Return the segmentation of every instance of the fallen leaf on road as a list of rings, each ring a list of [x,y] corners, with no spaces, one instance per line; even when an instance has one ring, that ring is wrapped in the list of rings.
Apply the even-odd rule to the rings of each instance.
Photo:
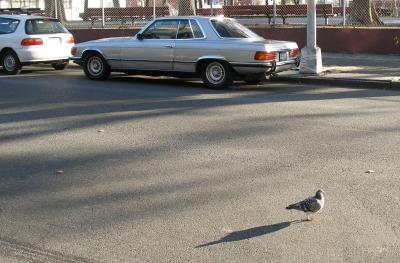
[[[376,171],[372,170],[369,170],[365,172],[369,174],[371,173],[374,173]]]
[[[56,174],[63,174],[65,172],[63,170],[60,170],[56,171]]]
[[[96,132],[104,132],[106,130],[102,129],[100,129]]]

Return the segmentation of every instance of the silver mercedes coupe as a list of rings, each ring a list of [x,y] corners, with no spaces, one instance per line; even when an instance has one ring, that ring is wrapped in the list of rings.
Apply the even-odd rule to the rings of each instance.
[[[233,19],[222,17],[164,17],[155,19],[138,32],[135,36],[103,39],[77,44],[71,50],[72,55],[71,60],[82,66],[87,77],[94,80],[106,79],[113,72],[124,72],[128,74],[190,76],[200,76],[207,87],[214,88],[224,88],[229,86],[234,79],[241,79],[249,83],[255,84],[264,80],[267,75],[297,67],[299,62],[299,50],[296,42],[267,40],[259,36]]]

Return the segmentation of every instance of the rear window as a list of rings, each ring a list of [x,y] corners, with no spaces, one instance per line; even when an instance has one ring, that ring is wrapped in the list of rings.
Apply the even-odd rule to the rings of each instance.
[[[8,18],[0,18],[0,34],[9,34],[15,32],[19,24],[19,20]]]
[[[260,37],[249,29],[234,20],[226,19],[214,19],[216,20],[211,20],[211,22],[213,26],[219,35],[224,38],[260,38]]]
[[[68,31],[58,20],[52,19],[31,19],[26,21],[26,27],[25,25],[26,33],[29,35],[44,34],[47,34],[68,33]]]

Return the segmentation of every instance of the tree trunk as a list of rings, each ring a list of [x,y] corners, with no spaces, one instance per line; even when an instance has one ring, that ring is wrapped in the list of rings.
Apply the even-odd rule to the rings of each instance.
[[[88,20],[87,11],[88,13],[88,6],[89,0],[84,0],[84,11],[82,17],[83,20],[86,21]]]
[[[57,0],[57,18],[62,22],[66,22],[65,10],[64,5],[64,1],[62,0]],[[55,7],[55,1],[53,0],[49,1],[45,1],[45,11],[46,15],[50,17],[54,17],[56,16]]]
[[[118,0],[113,0],[113,7],[118,7],[119,9],[120,5],[120,1]]]
[[[352,24],[365,25],[383,25],[383,23],[380,19],[376,11],[375,6],[373,2],[373,0],[354,0],[352,6],[350,16],[350,21]]]
[[[178,15],[181,16],[191,16],[195,15],[194,0],[178,0]]]

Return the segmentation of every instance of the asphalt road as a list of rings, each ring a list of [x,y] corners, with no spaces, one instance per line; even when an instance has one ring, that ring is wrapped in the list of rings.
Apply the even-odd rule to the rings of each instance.
[[[108,81],[98,82],[87,80],[79,70],[56,71],[42,69],[28,70],[17,76],[0,76],[0,262],[398,262],[400,257],[400,161],[400,93],[395,91],[294,85],[277,83],[252,86],[237,84],[228,90],[216,91],[203,88],[200,82],[191,82],[169,78],[145,78],[117,75]],[[326,209],[311,222],[298,222],[306,215],[285,210],[285,205],[313,194],[320,187],[327,193]]]

